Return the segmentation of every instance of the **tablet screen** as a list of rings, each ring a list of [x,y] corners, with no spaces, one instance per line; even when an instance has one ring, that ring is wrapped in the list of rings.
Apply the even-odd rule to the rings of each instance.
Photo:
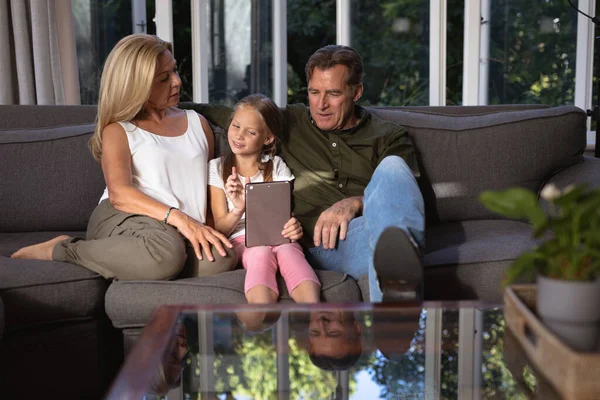
[[[285,225],[291,217],[291,185],[289,181],[273,181],[271,182],[248,183],[245,187],[246,211],[245,209],[246,246],[250,247],[264,245],[278,245],[291,242],[290,240],[283,237],[281,233]]]

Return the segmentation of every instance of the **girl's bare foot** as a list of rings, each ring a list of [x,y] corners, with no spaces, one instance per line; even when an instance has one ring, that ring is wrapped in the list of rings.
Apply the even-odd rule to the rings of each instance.
[[[22,259],[29,259],[48,260],[52,260],[52,254],[54,246],[59,242],[71,238],[67,235],[62,235],[48,241],[41,243],[24,247],[20,249],[11,255],[11,258]]]

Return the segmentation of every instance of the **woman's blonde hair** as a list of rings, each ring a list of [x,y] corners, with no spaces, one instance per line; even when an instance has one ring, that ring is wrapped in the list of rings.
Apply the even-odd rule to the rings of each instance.
[[[102,132],[107,125],[115,122],[133,120],[143,112],[144,105],[149,99],[156,70],[158,57],[166,50],[172,52],[172,44],[162,40],[156,36],[144,34],[132,34],[121,39],[110,52],[104,65],[101,78],[95,131],[89,142],[90,148],[95,159],[100,162],[102,151]]]

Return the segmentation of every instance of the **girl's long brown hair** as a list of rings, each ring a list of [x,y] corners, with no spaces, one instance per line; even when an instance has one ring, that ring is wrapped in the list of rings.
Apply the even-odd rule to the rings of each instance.
[[[261,94],[253,94],[245,97],[237,103],[234,109],[228,125],[228,130],[234,113],[242,107],[251,107],[260,115],[268,130],[275,139],[268,145],[263,145],[262,154],[269,154],[269,160],[265,162],[259,161],[259,170],[262,171],[265,182],[273,180],[273,159],[276,153],[277,146],[283,127],[282,117],[281,112],[277,105],[268,97]],[[235,165],[235,157],[228,145],[226,154],[222,156],[222,175],[223,182],[226,182],[228,177],[232,174],[232,169]]]

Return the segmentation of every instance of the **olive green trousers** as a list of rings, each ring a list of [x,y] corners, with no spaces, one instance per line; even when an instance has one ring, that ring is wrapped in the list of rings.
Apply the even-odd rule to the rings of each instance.
[[[77,264],[97,273],[108,279],[135,280],[164,280],[168,279],[211,275],[235,269],[237,265],[237,257],[235,251],[224,246],[227,254],[224,258],[212,246],[213,262],[209,261],[204,254],[202,261],[197,258],[191,245],[174,227],[149,217],[121,212],[116,209],[105,199],[94,210],[89,221],[85,240],[81,238],[71,238],[60,242],[54,247],[52,256],[53,260]]]

